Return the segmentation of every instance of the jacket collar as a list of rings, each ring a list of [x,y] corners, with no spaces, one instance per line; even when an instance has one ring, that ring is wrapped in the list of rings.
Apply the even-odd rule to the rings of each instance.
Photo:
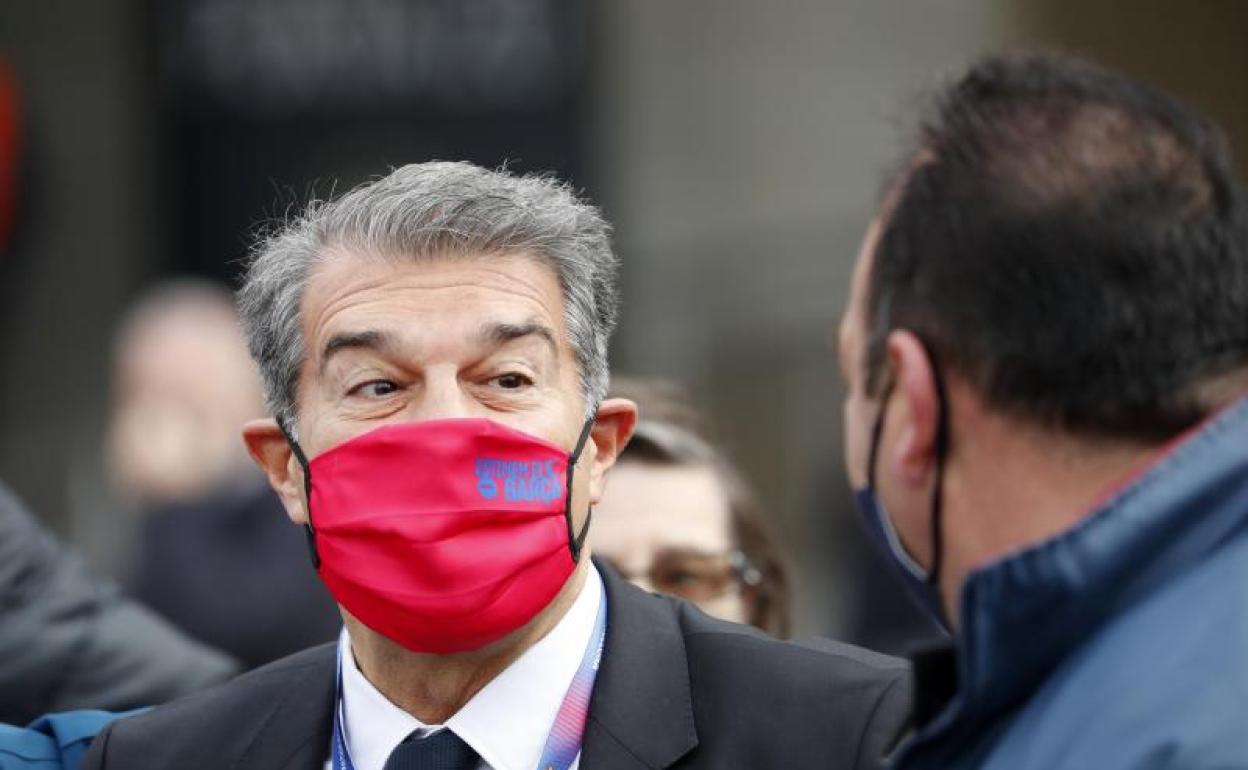
[[[624,581],[607,564],[595,561],[603,580],[608,610],[608,627],[602,662],[592,694],[580,766],[602,770],[659,770],[670,766],[697,745],[687,660],[681,628],[668,603],[645,593]],[[257,722],[255,731],[232,767],[236,770],[320,770],[327,755],[332,726],[335,691],[335,644],[327,644],[300,654],[308,659],[283,698]]]
[[[918,733],[914,748],[940,735],[947,746],[957,742],[951,735],[982,734],[982,725],[1026,698],[1062,660],[1110,620],[1178,574],[1183,573],[1234,538],[1248,532],[1248,455],[1243,444],[1248,426],[1248,399],[1238,401],[1171,445],[1141,473],[1071,530],[977,571],[967,580],[962,592],[957,658],[957,692],[946,708]]]
[[[582,752],[581,766],[598,770],[656,770],[669,767],[697,745],[687,659],[682,630],[669,604],[630,585],[604,563],[594,560],[604,582],[608,611],[607,638],[591,701]]]

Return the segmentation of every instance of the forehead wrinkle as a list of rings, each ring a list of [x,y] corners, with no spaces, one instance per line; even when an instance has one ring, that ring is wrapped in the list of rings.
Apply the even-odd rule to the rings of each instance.
[[[478,291],[486,295],[511,295],[538,309],[536,313],[531,308],[522,324],[510,324],[505,321],[500,325],[521,326],[531,324],[538,326],[534,331],[553,341],[552,352],[557,366],[564,346],[558,343],[567,335],[561,333],[565,320],[560,308],[551,306],[551,301],[562,302],[562,289],[552,272],[550,286],[544,288],[529,276],[497,268],[484,260],[454,259],[472,270],[470,277],[460,273],[444,275],[434,270],[424,271],[420,267],[437,264],[435,260],[397,263],[390,259],[375,259],[361,266],[366,256],[345,253],[323,268],[313,278],[319,284],[305,298],[305,306],[320,304],[308,336],[311,341],[309,355],[318,355],[323,351],[317,343],[326,336],[342,314],[358,307],[381,303],[396,294],[408,294],[399,304],[390,306],[389,319],[371,314],[344,327],[343,333],[350,334],[360,330],[383,330],[392,337],[393,347],[399,345],[400,332],[393,328],[404,312],[421,303],[412,299],[413,293],[460,289]],[[522,260],[543,270],[549,270],[544,262],[521,255],[517,258],[502,257],[513,263]],[[465,340],[475,342],[472,330],[464,330]],[[403,271],[409,264],[417,268],[411,272]],[[441,261],[445,264],[452,263],[449,258]],[[319,369],[325,369],[323,358]],[[333,280],[341,276],[346,280]]]
[[[535,266],[553,278],[561,301],[564,299],[562,286],[554,269],[547,261],[526,251],[466,253],[448,252],[430,255],[374,254],[352,251],[340,246],[329,250],[318,273],[330,272],[341,267],[344,262],[355,263],[352,274],[379,269],[385,273],[374,280],[364,282],[361,288],[372,288],[409,278],[416,278],[418,273],[428,288],[454,288],[462,283],[453,280],[438,282],[434,272],[420,269],[440,265],[463,266],[473,270],[489,274],[499,279],[499,283],[490,288],[532,298],[539,301],[544,292],[537,284],[516,273],[500,269],[497,265],[523,262]],[[403,273],[397,279],[395,273]]]
[[[550,273],[560,306],[564,300],[562,287],[546,262],[522,253],[478,258],[448,256],[416,261],[400,261],[395,258],[376,258],[364,269],[366,276],[370,268],[384,270],[383,274],[373,278],[350,279],[340,283],[329,292],[310,335],[314,339],[322,333],[327,320],[357,303],[374,301],[377,297],[355,297],[376,291],[383,293],[451,289],[479,289],[517,296],[529,300],[543,309],[557,325],[563,321],[563,307],[549,307],[545,292],[538,284],[512,272],[501,270],[491,265],[492,261],[524,261]],[[487,274],[495,281],[466,280],[463,276],[441,277],[431,271],[403,272],[405,267],[412,266],[418,268],[439,263],[448,264],[468,264],[472,270]],[[327,273],[346,270],[342,262],[355,262],[357,269],[350,274],[358,274],[359,263],[367,260],[366,256],[338,250],[338,258],[326,262],[308,284],[324,283]]]

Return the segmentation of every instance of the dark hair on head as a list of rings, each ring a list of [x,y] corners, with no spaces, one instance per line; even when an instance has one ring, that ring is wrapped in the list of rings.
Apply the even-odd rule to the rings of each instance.
[[[1210,121],[1172,99],[1094,66],[1056,55],[1031,53],[989,57],[936,96],[907,167],[890,192],[871,269],[867,302],[867,388],[877,393],[883,381],[885,341],[890,330],[904,327],[920,336],[943,366],[965,379],[992,407],[1050,426],[1085,435],[1134,440],[1159,440],[1195,424],[1226,398],[1219,385],[1239,387],[1248,367],[1248,221],[1223,134]]]
[[[788,638],[792,629],[792,597],[787,562],[756,495],[745,477],[710,437],[710,431],[703,417],[691,404],[680,387],[668,381],[638,378],[613,378],[609,396],[629,398],[639,405],[639,419],[635,433],[619,456],[618,462],[635,462],[666,466],[708,467],[713,471],[725,490],[734,544],[758,575],[757,583],[746,587],[747,622],[780,638]]]

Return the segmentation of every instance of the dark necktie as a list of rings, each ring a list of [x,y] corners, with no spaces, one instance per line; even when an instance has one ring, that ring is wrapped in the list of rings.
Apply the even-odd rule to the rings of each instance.
[[[448,728],[422,738],[413,733],[397,746],[386,761],[383,770],[476,770],[479,763],[479,757],[475,751]]]

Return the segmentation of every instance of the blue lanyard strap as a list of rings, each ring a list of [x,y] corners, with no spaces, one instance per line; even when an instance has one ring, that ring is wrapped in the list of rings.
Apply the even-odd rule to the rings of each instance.
[[[580,753],[592,690],[600,664],[605,643],[606,625],[606,593],[601,596],[593,633],[587,645],[581,662],[562,701],[536,770],[568,770]],[[336,676],[337,690],[334,725],[331,744],[331,770],[355,770],[345,738],[345,708],[342,683],[342,645],[339,644]]]

